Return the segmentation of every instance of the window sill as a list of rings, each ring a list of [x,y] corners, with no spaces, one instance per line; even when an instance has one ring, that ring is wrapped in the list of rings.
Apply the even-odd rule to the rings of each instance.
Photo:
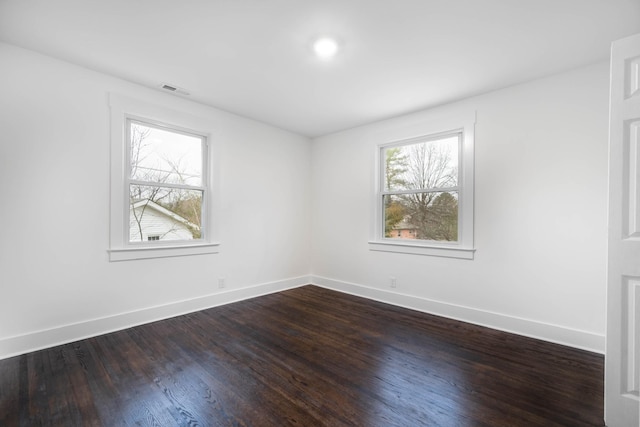
[[[170,257],[209,254],[214,254],[219,252],[219,243],[204,243],[200,244],[177,246],[136,247],[131,247],[119,249],[112,249],[108,250],[109,254],[109,262],[142,259],[146,259]]]
[[[403,242],[369,241],[369,249],[373,251],[377,251],[409,254],[444,257],[462,259],[473,260],[474,258],[475,249],[471,249],[456,247],[432,246]]]

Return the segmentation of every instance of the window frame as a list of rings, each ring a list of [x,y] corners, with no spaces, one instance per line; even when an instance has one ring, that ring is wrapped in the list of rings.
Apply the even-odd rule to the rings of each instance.
[[[135,100],[111,93],[109,97],[111,134],[111,174],[110,243],[108,251],[110,261],[118,261],[216,253],[220,243],[216,241],[217,231],[215,222],[211,219],[217,216],[217,189],[213,185],[218,181],[213,177],[216,170],[212,135],[214,131],[208,121],[184,112],[172,110],[164,107]],[[134,181],[130,175],[130,126],[132,122],[168,131],[201,138],[202,160],[203,164],[201,188],[203,193],[201,220],[202,238],[195,240],[172,240],[130,241],[129,231],[130,223],[130,184]]]
[[[468,259],[473,259],[475,253],[473,228],[474,224],[474,152],[475,112],[466,112],[436,119],[398,129],[392,129],[375,136],[376,142],[374,176],[374,187],[372,199],[372,220],[369,244],[369,250],[376,251],[389,252]],[[439,139],[454,134],[460,134],[458,154],[458,238],[457,242],[402,239],[393,239],[384,236],[385,225],[384,196],[394,192],[385,191],[385,163],[384,153],[387,148],[409,145]]]
[[[202,191],[201,217],[202,219],[200,227],[201,231],[201,238],[196,240],[149,240],[131,241],[130,228],[125,227],[124,231],[125,233],[124,239],[130,247],[169,245],[181,246],[188,245],[203,241],[208,231],[208,221],[205,221],[209,196],[209,190],[207,185],[208,179],[208,137],[190,129],[179,128],[169,124],[156,122],[128,114],[125,114],[125,145],[126,143],[125,152],[126,157],[124,179],[125,177],[124,193],[125,203],[130,205],[130,189],[131,185],[138,185],[152,187],[159,187]],[[184,184],[164,183],[134,179],[131,175],[130,165],[131,163],[131,128],[132,124],[136,124],[164,131],[196,138],[200,139],[201,143],[202,173],[200,186],[196,186]],[[130,221],[130,212],[125,212],[125,223]]]

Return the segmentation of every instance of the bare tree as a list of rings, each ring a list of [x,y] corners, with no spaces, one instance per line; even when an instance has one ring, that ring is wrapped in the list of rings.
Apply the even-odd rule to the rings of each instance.
[[[138,177],[138,167],[143,162],[146,157],[144,153],[145,149],[148,145],[145,141],[149,135],[151,130],[148,128],[136,125],[133,122],[130,127],[130,169],[131,177]]]
[[[149,185],[135,184],[130,185],[130,195],[131,213],[141,240],[144,239],[142,222],[151,201],[181,216],[195,226],[188,226],[194,238],[200,238],[199,226],[200,222],[201,198],[196,197],[188,190],[170,187],[161,185],[168,183],[184,183],[190,176],[185,172],[185,168],[181,164],[181,159],[170,159],[165,156],[162,160],[162,164],[153,164],[150,160],[150,145],[147,139],[151,132],[150,128],[132,123],[130,127],[130,168],[131,178],[150,183]],[[184,212],[180,212],[180,207],[187,201],[192,204],[188,217],[184,217]],[[165,232],[161,237],[177,230],[173,226],[172,229]],[[134,206],[138,204],[138,209]]]
[[[412,193],[397,196],[403,206],[405,215],[403,219],[416,228],[416,238],[426,240],[457,240],[457,196],[446,190],[457,186],[458,168],[450,145],[441,143],[426,142],[405,147],[405,171],[402,176],[405,190],[417,190]],[[422,189],[426,191],[416,191]]]

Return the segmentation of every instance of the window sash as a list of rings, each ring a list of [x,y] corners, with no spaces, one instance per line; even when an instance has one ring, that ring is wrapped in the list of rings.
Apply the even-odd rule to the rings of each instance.
[[[123,197],[123,224],[129,224],[130,218],[131,201],[129,192],[132,185],[137,185],[185,190],[202,191],[201,213],[200,238],[192,240],[185,239],[175,240],[145,240],[141,241],[131,240],[130,229],[127,225],[123,227],[123,242],[126,247],[153,247],[167,245],[190,245],[195,243],[208,241],[208,226],[206,218],[208,217],[209,192],[207,184],[209,177],[208,160],[208,142],[207,137],[192,131],[163,123],[139,117],[125,116],[125,154],[126,158],[123,182],[124,186]],[[156,181],[133,179],[131,167],[131,124],[135,124],[200,139],[201,161],[201,181],[202,185],[198,186],[186,184],[172,183],[165,183]]]
[[[453,188],[459,188],[462,178],[464,150],[464,129],[460,128],[403,140],[383,144],[379,146],[379,179],[380,179],[378,191],[379,194],[393,194],[393,192],[410,191],[422,192],[435,191],[446,191]],[[453,137],[457,137],[457,166],[458,168],[456,180],[457,186],[441,187],[424,187],[407,190],[385,190],[386,186],[386,150],[401,147],[405,147],[447,139]]]
[[[184,184],[163,183],[156,181],[150,181],[129,179],[128,183],[132,185],[137,185],[157,187],[162,187],[178,189],[193,190],[199,191],[203,191],[207,188],[204,186],[195,186]]]
[[[384,241],[400,242],[411,241],[418,243],[441,245],[445,246],[450,245],[458,245],[461,241],[460,230],[463,217],[463,212],[461,208],[463,202],[461,197],[462,191],[462,185],[443,187],[431,187],[402,190],[385,190],[387,173],[386,150],[391,148],[404,147],[437,141],[453,137],[457,137],[457,172],[456,183],[461,184],[463,167],[464,147],[464,129],[456,129],[447,131],[389,143],[385,144],[379,146],[379,171],[380,177],[378,190],[378,203],[379,215],[377,227],[377,232],[378,238]],[[385,196],[418,194],[427,193],[444,193],[457,192],[459,196],[458,201],[457,226],[459,230],[456,241],[416,239],[406,239],[390,238],[385,235],[385,223],[386,219],[385,210]]]
[[[189,186],[191,188],[198,188],[203,189],[207,180],[207,170],[208,165],[207,160],[207,152],[208,144],[207,137],[192,131],[151,120],[129,116],[126,117],[126,164],[125,179],[127,179],[132,183],[137,183],[144,184],[155,183],[168,186],[173,185],[181,186],[175,188],[183,188],[182,186]],[[132,134],[131,129],[133,124],[185,136],[195,138],[200,140],[200,149],[201,161],[200,168],[201,174],[200,179],[202,184],[199,186],[183,183],[166,183],[158,181],[151,181],[132,178],[131,161],[131,144]]]
[[[447,192],[460,192],[460,186],[453,186],[451,187],[439,187],[410,190],[389,190],[381,191],[380,194],[381,196],[392,195],[398,195],[413,194],[424,193]]]
[[[439,192],[441,193],[445,192],[448,193],[455,192],[459,195],[457,200],[458,204],[456,224],[458,230],[457,233],[456,240],[445,240],[423,239],[413,239],[386,237],[386,220],[385,197],[395,195],[397,194],[382,194],[379,200],[379,205],[381,220],[380,237],[382,241],[395,243],[400,242],[411,242],[414,244],[427,244],[441,246],[446,246],[457,245],[461,243],[461,237],[460,232],[462,217],[460,194],[459,190],[452,190],[448,191],[419,191],[408,193],[402,193],[399,195],[414,194],[419,194]]]

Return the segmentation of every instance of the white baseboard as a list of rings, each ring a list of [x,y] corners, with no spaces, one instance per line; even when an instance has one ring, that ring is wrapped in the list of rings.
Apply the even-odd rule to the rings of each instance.
[[[511,316],[477,309],[379,289],[318,276],[311,276],[311,283],[318,286],[386,303],[440,316],[462,321],[533,338],[564,345],[597,353],[604,354],[605,350],[605,336],[588,332]]]
[[[62,326],[21,335],[0,339],[0,360],[18,355],[51,347],[189,313],[310,284],[406,308],[467,322],[500,330],[603,354],[605,350],[605,336],[588,332],[482,310],[374,288],[318,276],[302,276],[294,278],[235,289],[168,304]]]
[[[230,290],[195,298],[139,310],[62,326],[11,337],[0,339],[0,360],[14,356],[108,333],[197,311],[298,287],[311,283],[310,275]]]

